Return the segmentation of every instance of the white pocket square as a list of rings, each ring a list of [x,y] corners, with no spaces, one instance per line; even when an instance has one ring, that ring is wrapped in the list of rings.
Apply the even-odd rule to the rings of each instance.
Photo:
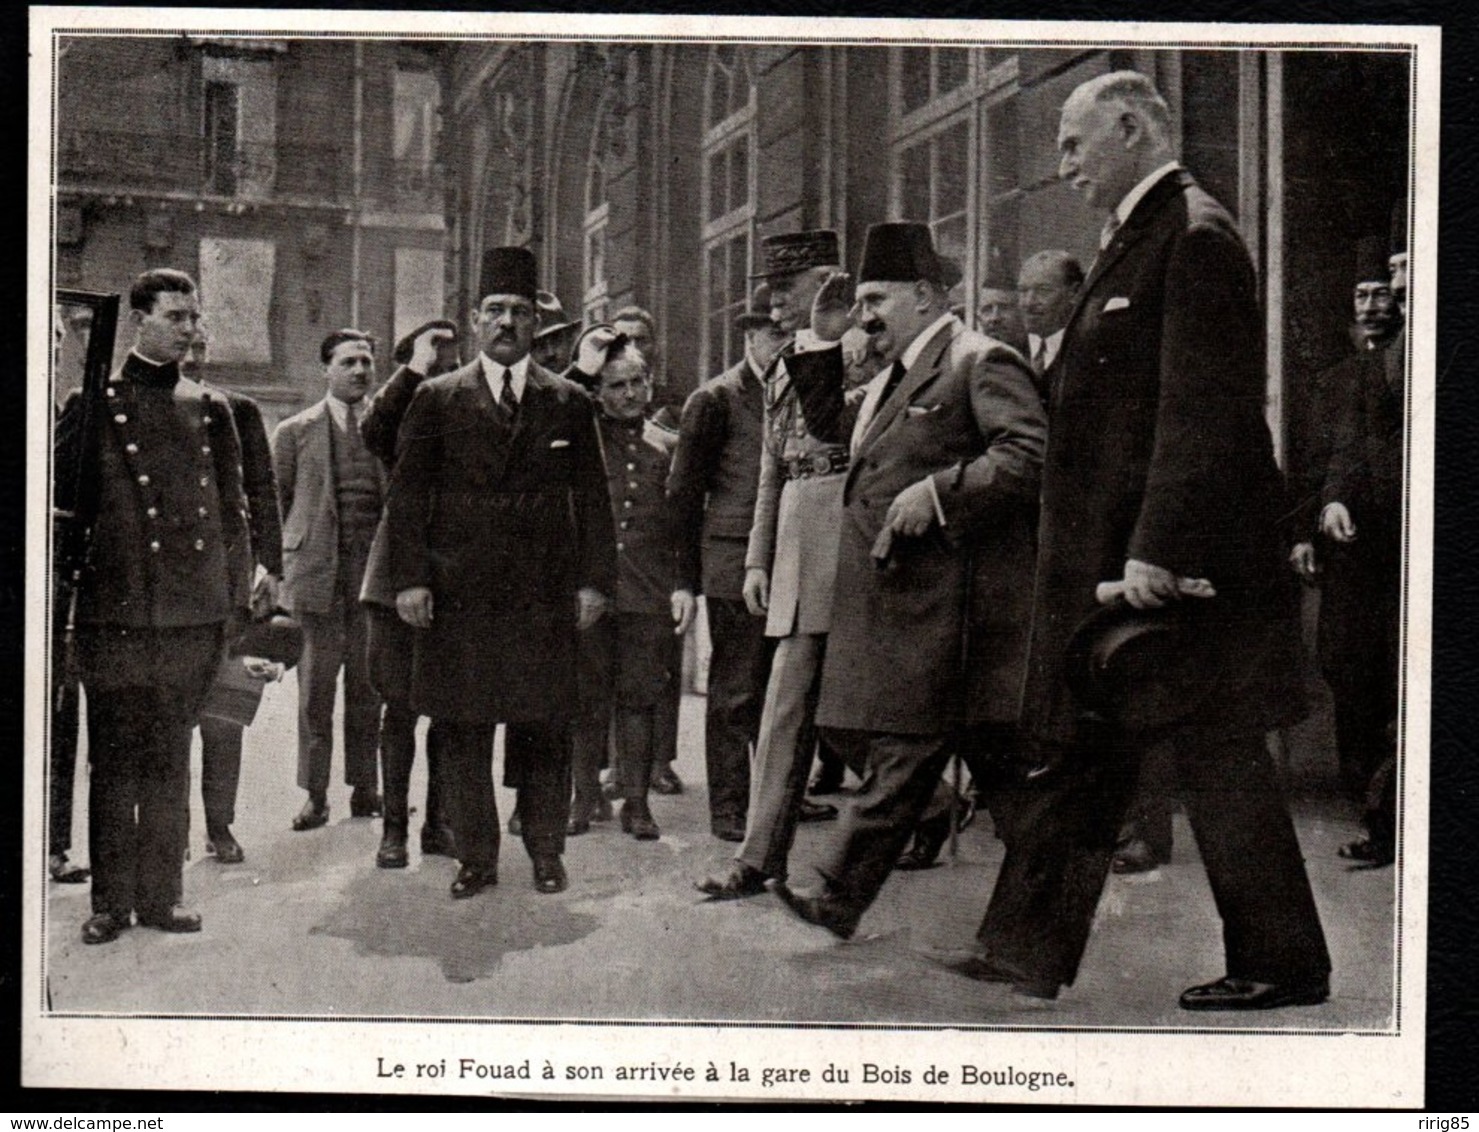
[[[1113,311],[1126,309],[1130,306],[1130,302],[1127,297],[1117,296],[1107,300],[1103,308],[1103,313],[1108,313]]]
[[[937,404],[932,406],[924,406],[912,405],[906,406],[906,414],[910,417],[916,417],[923,416],[936,411],[941,408],[941,404]]]
[[[551,442],[550,447],[552,449],[560,449],[570,447],[570,441],[565,439],[557,439]]]

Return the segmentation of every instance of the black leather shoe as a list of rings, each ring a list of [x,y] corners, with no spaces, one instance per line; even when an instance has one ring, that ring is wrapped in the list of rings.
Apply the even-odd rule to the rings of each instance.
[[[49,859],[49,874],[52,881],[65,884],[77,884],[89,881],[90,873],[88,869],[70,865],[66,854],[50,854]]]
[[[116,916],[110,913],[100,913],[94,915],[84,922],[81,929],[81,937],[84,944],[92,945],[108,943],[116,939],[121,932],[129,927],[128,916]]]
[[[720,818],[711,820],[711,832],[713,836],[722,841],[737,843],[743,842],[745,838],[745,825],[743,821],[735,818]]]
[[[1338,852],[1340,857],[1374,868],[1388,866],[1395,862],[1395,848],[1392,844],[1375,840],[1368,836],[1341,846]]]
[[[214,855],[219,864],[238,864],[244,862],[244,851],[227,827],[209,832],[205,848],[208,855]]]
[[[828,895],[808,896],[795,893],[782,880],[770,880],[766,885],[791,911],[804,921],[822,927],[843,940],[849,940],[855,933],[861,913],[849,908],[836,898]]]
[[[383,805],[381,795],[372,789],[355,787],[351,793],[350,809],[352,818],[368,818],[380,816],[383,810]]]
[[[938,816],[920,824],[915,830],[911,847],[895,861],[894,869],[904,871],[917,871],[931,868],[936,864],[940,853],[949,836],[950,824],[950,813],[946,811]]]
[[[558,856],[542,856],[533,858],[534,888],[542,894],[552,894],[564,891],[568,886],[568,878],[561,860]]]
[[[450,828],[444,825],[438,826],[426,825],[421,828],[420,839],[421,852],[423,856],[433,856],[456,857],[455,839]]]
[[[457,876],[449,889],[454,899],[465,899],[475,896],[485,888],[496,885],[498,881],[496,870],[486,871],[467,865],[460,866]]]
[[[630,834],[637,840],[656,840],[660,838],[660,831],[652,816],[647,802],[643,799],[628,799],[622,806],[620,820],[623,831]]]
[[[1137,837],[1117,846],[1112,861],[1111,868],[1114,873],[1123,875],[1144,873],[1153,870],[1161,863],[1157,855],[1147,842]]]
[[[510,835],[515,836],[522,836],[522,819],[517,807],[510,816],[507,823],[507,830]]]
[[[578,836],[588,832],[599,804],[598,802],[587,798],[577,797],[572,803],[566,831],[568,836]]]
[[[1050,980],[1032,978],[1008,970],[985,956],[978,950],[922,949],[917,953],[937,966],[978,982],[1010,984],[1017,993],[1030,997],[1050,1001],[1058,997],[1060,984]]]
[[[814,802],[808,799],[803,798],[799,809],[798,820],[803,823],[836,820],[839,812],[837,807],[829,804]]]
[[[327,824],[330,812],[330,807],[326,800],[316,800],[310,796],[292,823],[292,830],[301,832],[319,828]]]
[[[1227,976],[1215,982],[1189,988],[1180,997],[1179,1004],[1182,1009],[1194,1011],[1258,1010],[1303,1005],[1315,1005],[1325,1002],[1330,994],[1328,976],[1297,983],[1273,984]]]
[[[722,877],[708,877],[694,885],[698,890],[714,900],[735,900],[762,894],[765,890],[766,875],[743,862],[736,862],[729,873]]]
[[[202,921],[200,914],[189,910],[180,905],[175,905],[167,910],[160,912],[138,912],[137,919],[140,925],[172,933],[192,933],[201,931]]]
[[[650,784],[653,792],[662,795],[670,796],[681,795],[684,791],[684,786],[670,764],[664,763],[653,771]]]
[[[375,863],[378,868],[387,869],[398,869],[408,867],[407,834],[405,828],[386,825],[382,835],[382,840],[376,854]]]

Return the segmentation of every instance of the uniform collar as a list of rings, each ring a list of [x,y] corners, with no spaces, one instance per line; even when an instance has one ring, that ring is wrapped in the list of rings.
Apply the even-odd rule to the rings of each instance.
[[[155,388],[173,388],[180,376],[177,362],[161,363],[145,357],[135,349],[130,351],[123,368],[124,378],[140,385]]]

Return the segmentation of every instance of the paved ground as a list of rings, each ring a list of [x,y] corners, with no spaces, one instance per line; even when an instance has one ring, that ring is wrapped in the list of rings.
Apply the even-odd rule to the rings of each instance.
[[[138,928],[105,947],[82,946],[77,931],[88,911],[86,887],[50,886],[47,969],[56,1011],[230,1015],[823,1021],[1136,1028],[1185,1026],[1192,1019],[1174,1006],[1181,988],[1222,974],[1219,923],[1184,820],[1178,818],[1175,862],[1141,878],[1111,878],[1079,982],[1051,1006],[939,971],[914,955],[912,947],[969,942],[999,866],[1000,848],[984,815],[962,838],[958,863],[892,879],[854,941],[844,944],[795,919],[769,895],[734,903],[704,903],[692,881],[723,865],[731,849],[708,836],[700,748],[703,698],[687,697],[678,769],[690,791],[653,802],[663,839],[640,844],[608,824],[569,842],[570,890],[553,898],[535,893],[521,843],[504,840],[500,886],[470,901],[453,902],[447,892],[456,864],[443,858],[419,859],[414,836],[410,869],[386,872],[372,866],[380,822],[348,819],[348,788],[331,791],[333,817],[326,829],[296,834],[288,827],[302,800],[295,784],[292,677],[269,690],[257,724],[249,731],[236,831],[247,852],[246,863],[225,868],[203,854],[203,815],[195,798],[191,858],[185,869],[186,900],[205,917],[202,934],[178,937]],[[1300,804],[1296,819],[1335,961],[1333,997],[1325,1006],[1271,1012],[1253,1019],[1260,1028],[1375,1030],[1391,1028],[1395,872],[1350,870],[1335,851],[1357,831],[1337,803]],[[804,826],[793,860],[798,883],[805,882],[816,847],[834,826]],[[1197,1026],[1249,1026],[1246,1015],[1197,1015]],[[85,844],[85,780],[78,788],[77,839]],[[424,795],[424,767],[418,762],[412,800]],[[499,790],[504,815],[513,797]]]

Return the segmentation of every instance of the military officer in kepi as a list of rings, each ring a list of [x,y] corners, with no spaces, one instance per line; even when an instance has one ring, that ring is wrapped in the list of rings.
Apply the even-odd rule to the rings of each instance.
[[[89,556],[77,593],[77,652],[82,685],[86,691],[90,760],[89,826],[93,914],[82,927],[86,944],[109,943],[134,922],[170,932],[199,932],[202,919],[182,906],[191,732],[219,664],[229,623],[245,617],[249,600],[250,546],[238,439],[226,399],[219,391],[180,380],[179,365],[197,331],[199,309],[195,283],[180,271],[160,269],[139,275],[129,295],[135,342],[124,364],[103,390],[102,405],[76,397],[57,426],[55,467],[76,468],[84,443],[96,443],[98,504]],[[62,475],[55,506],[64,511],[75,507],[71,486]],[[98,427],[83,430],[89,415]]]

